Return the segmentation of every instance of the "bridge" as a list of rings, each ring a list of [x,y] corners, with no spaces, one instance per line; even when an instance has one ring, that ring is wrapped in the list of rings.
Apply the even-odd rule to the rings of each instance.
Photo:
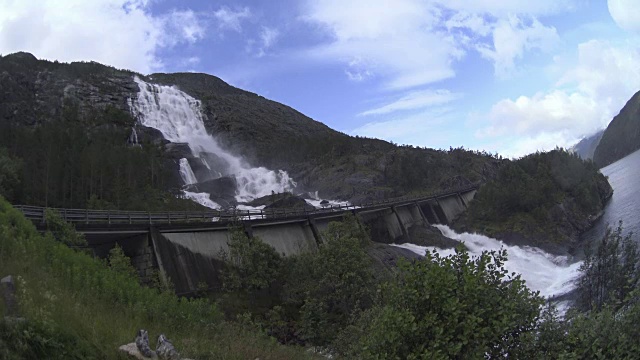
[[[218,275],[222,265],[221,254],[228,250],[227,242],[230,238],[230,224],[240,224],[248,236],[257,237],[274,247],[281,255],[288,256],[315,250],[323,242],[322,235],[330,222],[339,221],[348,213],[354,214],[359,223],[368,227],[371,231],[372,240],[384,243],[400,243],[411,242],[412,228],[433,224],[449,224],[465,210],[474,197],[480,184],[474,184],[425,196],[398,198],[356,205],[330,206],[311,211],[302,209],[226,210],[167,212],[122,211],[77,209],[55,209],[64,220],[75,225],[77,231],[84,234],[95,256],[106,257],[109,251],[117,243],[132,260],[143,281],[148,281],[158,269],[162,279],[170,279],[179,295],[196,292],[200,283],[205,282],[210,287],[216,287],[219,282]],[[32,206],[16,205],[19,210],[41,230],[46,229],[45,208]]]

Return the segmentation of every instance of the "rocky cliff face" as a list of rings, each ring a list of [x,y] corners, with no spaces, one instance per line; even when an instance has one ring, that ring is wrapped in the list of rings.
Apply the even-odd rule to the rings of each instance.
[[[320,196],[350,200],[357,202],[453,187],[480,180],[494,173],[500,161],[491,156],[459,149],[444,151],[397,146],[381,140],[352,137],[333,130],[287,106],[264,98],[256,94],[232,87],[217,77],[205,74],[186,73],[141,75],[91,62],[62,63],[39,60],[29,53],[18,53],[0,57],[0,127],[9,124],[31,127],[62,116],[71,109],[78,114],[79,126],[90,129],[94,125],[91,121],[97,113],[113,112],[111,126],[129,129],[133,124],[129,114],[128,102],[139,90],[132,76],[137,75],[148,82],[175,86],[201,101],[207,129],[226,148],[244,157],[251,165],[287,170],[298,183],[300,191],[320,191]],[[138,138],[160,145],[166,143],[159,132],[137,124]],[[176,146],[168,146],[167,158],[175,162]]]
[[[88,118],[96,111],[101,111],[111,107],[128,112],[127,99],[138,90],[132,79],[133,72],[118,70],[95,63],[77,63],[67,64],[37,60],[33,55],[26,53],[16,53],[0,58],[0,119],[4,122],[10,122],[28,125],[33,125],[61,116],[65,106],[77,106],[84,118]]]
[[[637,92],[626,104],[617,116],[616,115],[605,131],[594,153],[593,159],[599,167],[604,167],[632,153],[640,148],[640,92]]]

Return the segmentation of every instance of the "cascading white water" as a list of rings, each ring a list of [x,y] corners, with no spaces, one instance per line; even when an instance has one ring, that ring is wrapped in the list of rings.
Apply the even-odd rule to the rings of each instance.
[[[136,127],[132,127],[132,132],[129,138],[129,142],[134,145],[139,145],[139,142],[137,132],[135,128]]]
[[[215,178],[221,175],[234,175],[238,184],[236,198],[238,202],[247,202],[259,197],[292,190],[296,185],[286,172],[281,170],[277,172],[262,167],[252,168],[240,158],[231,154],[220,147],[216,140],[207,133],[203,119],[200,102],[187,94],[174,87],[147,83],[135,76],[134,80],[138,85],[140,90],[136,99],[130,101],[131,110],[143,125],[154,128],[160,131],[166,139],[172,142],[188,144],[194,156],[201,157],[207,154],[215,154],[225,164],[223,169],[215,169],[204,160],[205,165],[211,172],[211,178]]]
[[[179,171],[182,179],[186,186],[187,185],[197,183],[197,179],[191,168],[190,164],[186,158],[182,158],[179,162],[179,167],[180,165]]]
[[[509,246],[498,240],[478,234],[456,233],[447,226],[443,225],[434,225],[441,231],[444,236],[464,243],[472,256],[478,256],[485,250],[498,250],[502,248],[506,249],[508,259],[504,266],[510,273],[515,272],[521,274],[528,287],[533,290],[540,291],[540,295],[546,297],[553,297],[568,293],[575,288],[574,280],[579,276],[580,262],[570,264],[568,258],[563,256],[554,256],[534,247]],[[433,247],[425,247],[412,244],[396,245],[408,249],[421,255],[434,250],[442,256],[447,256],[455,253],[455,249],[441,249]]]
[[[184,197],[211,209],[220,209],[221,207],[220,205],[210,199],[209,194],[204,192],[199,193],[187,191],[183,191]]]

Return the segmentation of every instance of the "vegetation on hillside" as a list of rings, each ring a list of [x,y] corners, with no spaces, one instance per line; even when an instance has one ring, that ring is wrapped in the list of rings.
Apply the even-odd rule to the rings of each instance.
[[[32,128],[0,122],[0,194],[13,203],[54,207],[135,210],[182,210],[199,208],[194,202],[176,198],[176,192],[170,192],[175,170],[165,159],[161,148],[149,142],[136,146],[127,142],[134,122],[130,115],[114,108],[109,108],[103,112],[96,112],[90,121],[83,120],[79,115],[77,106],[68,105],[62,118],[48,122]]]
[[[19,202],[36,201],[50,206],[83,205],[92,195],[96,199],[90,203],[105,208],[112,206],[129,209],[156,209],[164,202],[171,202],[164,196],[175,184],[162,174],[167,155],[152,146],[128,150],[125,143],[134,119],[129,115],[127,101],[138,89],[133,80],[134,73],[94,63],[79,62],[68,64],[38,60],[29,53],[18,53],[0,57],[0,136],[11,132],[30,133],[23,145],[6,135],[0,146],[6,148],[10,157],[25,160],[24,167],[29,175]],[[300,186],[301,191],[320,191],[321,196],[361,202],[435,191],[483,180],[494,172],[499,159],[492,155],[460,149],[438,150],[397,145],[386,141],[350,136],[331,129],[291,108],[260,96],[231,86],[218,78],[207,74],[180,73],[176,74],[153,74],[143,79],[157,83],[176,86],[201,101],[205,125],[223,147],[242,156],[255,166],[287,170]],[[107,165],[101,181],[94,168],[94,178],[83,179],[96,163]],[[141,165],[140,173],[131,185],[131,164]],[[179,204],[165,204],[164,209],[179,208]],[[50,132],[54,135],[50,140],[42,137]],[[134,189],[129,193],[124,193],[123,186]],[[71,155],[68,165],[61,158]],[[44,183],[50,183],[51,191],[46,190]],[[170,175],[177,176],[177,171],[173,167]],[[59,174],[70,173],[65,180]],[[32,166],[42,167],[36,172]]]
[[[259,328],[283,343],[294,344],[302,343],[324,347],[336,357],[350,359],[447,359],[502,358],[525,359],[560,359],[631,358],[640,348],[635,340],[640,333],[635,325],[640,318],[640,293],[638,287],[638,252],[631,234],[624,236],[621,227],[607,233],[581,267],[582,276],[578,285],[579,303],[562,318],[551,304],[544,305],[544,300],[530,290],[518,275],[507,272],[503,267],[508,255],[506,251],[486,252],[474,259],[461,247],[453,256],[443,258],[432,252],[418,261],[402,262],[396,275],[375,281],[370,276],[371,263],[361,251],[368,241],[353,218],[345,223],[332,225],[331,234],[319,252],[277,261],[260,261],[276,277],[266,283],[263,278],[259,283],[274,285],[269,307],[259,307],[248,302],[240,319]],[[244,243],[236,254],[248,260],[269,245],[238,236],[235,240]],[[260,278],[265,272],[255,268],[244,275]],[[255,288],[246,287],[250,298],[261,299]],[[237,297],[224,300],[238,305]],[[278,255],[272,252],[267,258],[274,258]],[[299,268],[288,263],[304,266]]]
[[[16,281],[20,311],[26,322],[0,321],[0,359],[121,359],[116,350],[120,345],[132,342],[138,329],[145,328],[155,337],[164,332],[184,356],[201,359],[299,359],[308,356],[302,349],[279,347],[274,341],[252,329],[224,321],[218,307],[204,299],[179,298],[170,291],[141,287],[122,254],[115,250],[110,260],[111,267],[104,261],[93,258],[64,245],[66,232],[59,232],[56,238],[51,232],[41,236],[31,223],[0,197],[0,276],[13,275]]]
[[[145,328],[155,335],[165,331],[184,355],[197,358],[236,359],[296,359],[314,356],[294,344],[318,345],[338,358],[383,359],[391,358],[470,359],[480,358],[549,359],[631,358],[639,351],[637,323],[640,319],[638,249],[630,235],[624,235],[621,227],[608,233],[587,256],[578,288],[579,304],[562,318],[535,293],[515,274],[510,274],[502,267],[508,255],[505,251],[487,252],[474,259],[462,248],[448,258],[431,253],[419,260],[402,262],[395,275],[376,279],[372,275],[372,263],[364,250],[370,242],[354,218],[331,224],[318,251],[297,257],[282,258],[267,244],[236,231],[230,245],[222,293],[212,294],[216,300],[179,298],[167,290],[140,287],[126,257],[116,247],[108,262],[94,259],[63,244],[80,241],[66,239],[71,230],[61,223],[54,234],[39,235],[30,223],[4,200],[0,200],[0,275],[13,274],[17,280],[18,300],[25,322],[0,321],[0,357],[10,359],[33,358],[64,359],[118,359],[117,346],[131,341],[138,328]],[[278,345],[276,340],[289,346]]]
[[[503,164],[496,177],[480,188],[468,211],[456,225],[459,230],[475,231],[508,241],[513,241],[523,244],[540,247],[553,252],[563,252],[576,241],[579,234],[590,226],[602,209],[612,193],[612,189],[605,178],[598,170],[593,162],[580,159],[577,155],[561,149],[557,149],[549,152],[531,154],[520,159]]]

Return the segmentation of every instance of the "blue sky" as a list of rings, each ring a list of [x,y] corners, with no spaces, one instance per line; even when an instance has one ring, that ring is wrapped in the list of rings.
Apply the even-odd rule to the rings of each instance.
[[[92,60],[145,73],[191,71],[213,74],[229,83],[293,107],[307,115],[345,133],[386,139],[397,143],[440,148],[460,146],[514,156],[571,144],[605,126],[635,92],[640,90],[640,7],[632,0],[324,0],[251,1],[135,0],[43,0],[36,2],[18,0],[0,0],[0,54],[26,50],[41,58],[64,61]]]

